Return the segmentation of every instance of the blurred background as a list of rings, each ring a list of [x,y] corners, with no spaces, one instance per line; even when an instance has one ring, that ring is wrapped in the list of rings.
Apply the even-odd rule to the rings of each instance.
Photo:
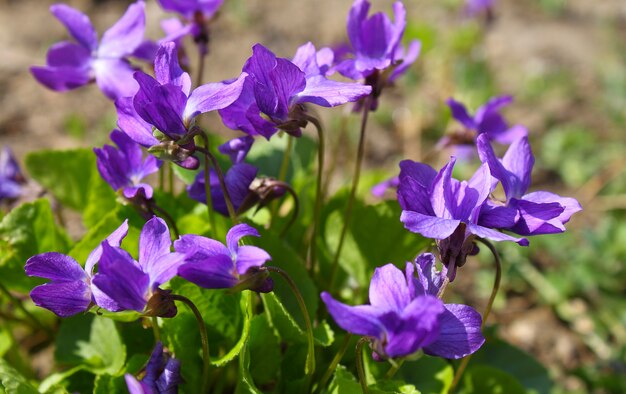
[[[450,96],[467,104],[472,112],[493,95],[512,94],[516,101],[503,111],[509,123],[527,126],[536,160],[532,190],[547,190],[579,199],[584,209],[568,225],[567,233],[533,238],[529,249],[500,243],[504,266],[503,284],[491,320],[498,335],[539,361],[524,377],[536,393],[626,393],[626,170],[626,0],[496,0],[491,15],[466,16],[462,0],[405,0],[409,20],[404,39],[421,39],[422,55],[396,87],[385,92],[368,131],[366,169],[361,195],[367,195],[372,184],[398,173],[397,164],[402,159],[421,160],[442,136],[459,128],[444,102]],[[67,38],[64,27],[48,12],[49,0],[0,0],[0,144],[12,147],[19,161],[29,151],[50,148],[92,147],[104,144],[117,119],[113,106],[94,85],[62,94],[47,90],[30,76],[29,65],[44,65],[46,49],[53,43]],[[280,56],[291,58],[299,45],[311,40],[318,48],[345,42],[345,19],[352,2],[348,0],[228,0],[212,26],[211,51],[205,69],[205,83],[237,76],[253,45],[259,41]],[[324,111],[331,155],[338,158],[332,188],[348,183],[358,136],[358,116],[346,117],[346,109]],[[482,310],[493,283],[493,264],[488,254],[465,265],[450,294]],[[117,0],[79,0],[66,2],[88,14],[100,33],[117,20],[130,2]],[[158,22],[166,16],[154,0],[147,0],[148,38],[162,38]],[[205,118],[212,131],[233,137],[214,113]],[[392,1],[374,0],[372,9],[390,11]],[[445,152],[429,159],[435,168],[449,159]],[[517,359],[503,358],[495,361],[514,369]],[[347,119],[346,134],[332,132],[340,127],[341,119]]]

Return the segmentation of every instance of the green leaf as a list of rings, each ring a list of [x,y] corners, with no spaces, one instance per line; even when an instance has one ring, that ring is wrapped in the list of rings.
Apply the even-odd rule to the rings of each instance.
[[[52,193],[61,203],[69,207],[82,212],[87,205],[91,180],[94,175],[96,166],[96,156],[90,149],[76,149],[63,151],[47,150],[39,151],[28,154],[25,159],[25,164],[30,176]]]
[[[86,369],[82,364],[78,366],[62,372],[55,373],[45,378],[41,383],[38,388],[40,392],[47,393],[55,393],[61,390],[67,392],[64,386],[66,386],[68,382],[65,381],[71,377],[75,374]]]
[[[248,343],[246,342],[239,359],[239,376],[235,392],[237,394],[262,394],[262,392],[255,386],[254,381],[251,375],[249,370],[250,358],[250,353],[248,347]]]
[[[546,394],[552,392],[552,383],[547,369],[534,358],[530,355],[522,350],[499,339],[490,339],[486,343],[471,359],[471,365],[485,364],[499,369],[510,374],[514,377],[527,389],[537,393]]]
[[[14,342],[11,332],[7,327],[0,327],[0,358],[4,356],[11,348],[13,346]]]
[[[359,383],[352,373],[350,373],[343,365],[338,365],[335,371],[333,380],[332,381],[327,392],[329,394],[357,394],[362,392],[361,387]]]
[[[413,384],[424,394],[444,394],[448,393],[450,387],[454,376],[454,370],[452,366],[442,358],[434,357],[424,355],[415,361],[406,361],[395,376]]]
[[[96,374],[116,374],[123,368],[126,358],[126,348],[121,339],[114,322],[104,317],[89,315],[80,315],[63,320],[57,337],[55,357],[61,363],[73,365],[82,364],[88,370]]]
[[[126,393],[128,390],[124,377],[125,376],[114,376],[107,374],[99,375],[95,378],[93,394]]]
[[[26,292],[30,291],[35,285],[43,283],[41,279],[27,277],[24,272],[24,266],[27,259],[36,254],[52,251],[63,253],[67,251],[70,242],[65,232],[56,225],[49,201],[45,199],[40,199],[33,202],[24,204],[16,208],[6,215],[0,223],[0,277],[7,288]]]
[[[100,176],[95,167],[92,171],[95,172],[89,181],[89,188],[87,202],[83,211],[83,222],[88,229],[100,222],[103,217],[107,215],[117,207],[117,195],[113,190]]]
[[[257,315],[252,319],[250,333],[247,346],[249,353],[248,357],[255,362],[249,368],[249,375],[261,386],[275,382],[278,377],[282,355],[279,341],[269,324],[268,320],[261,315]]]
[[[251,308],[253,302],[254,292],[248,291],[242,295],[240,299],[241,310],[244,315],[244,321],[240,337],[236,344],[223,356],[218,359],[214,359],[210,362],[215,366],[220,367],[230,362],[240,353],[248,338],[249,337],[251,321],[253,312]]]
[[[263,302],[267,319],[269,323],[276,331],[279,337],[285,342],[292,343],[307,344],[307,339],[306,332],[301,327],[283,305],[277,295],[273,293],[260,294]],[[334,334],[326,322],[322,322],[321,328],[313,329],[315,344],[322,346],[330,346],[334,338]]]
[[[13,394],[37,394],[40,392],[36,389],[22,376],[3,359],[0,358],[0,386],[5,392]]]
[[[463,376],[463,384],[458,394],[525,394],[526,390],[513,376],[497,368],[484,365],[476,365],[467,369]]]
[[[350,223],[339,261],[340,266],[362,286],[367,287],[375,268],[389,262],[393,262],[403,268],[406,261],[412,261],[418,253],[426,247],[430,241],[405,229],[400,221],[401,209],[396,201],[388,201],[372,205],[365,205],[357,200],[354,205]],[[324,228],[323,238],[326,242],[326,246],[333,256],[337,249],[344,221],[345,202],[342,197],[329,205],[332,210],[328,214]]]

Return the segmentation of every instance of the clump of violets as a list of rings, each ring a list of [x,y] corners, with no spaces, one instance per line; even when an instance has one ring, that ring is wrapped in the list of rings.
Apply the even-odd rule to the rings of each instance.
[[[324,73],[327,69],[324,58],[325,50],[319,58],[322,64],[318,64],[318,53],[310,42],[299,49],[294,61],[278,57],[263,45],[257,43],[253,48],[253,55],[246,61],[242,72],[247,75],[241,96],[229,106],[219,111],[225,126],[235,130],[240,130],[251,136],[260,135],[268,139],[280,129],[296,136],[301,135],[301,130],[308,122],[304,114],[303,104],[310,103],[326,107],[333,107],[357,100],[371,93],[371,87],[353,83],[336,82],[327,78]]]
[[[205,84],[191,90],[191,80],[188,74],[181,69],[178,62],[176,44],[169,42],[161,45],[155,57],[155,78],[138,70],[134,76],[139,85],[139,90],[132,98],[126,97],[116,101],[118,116],[118,125],[122,131],[139,144],[150,148],[150,152],[162,159],[171,160],[185,168],[197,168],[200,162],[193,155],[195,147],[192,134],[193,121],[198,115],[228,106],[240,96],[246,74],[241,74],[235,81]]]
[[[478,250],[474,242],[476,237],[486,238],[496,241],[514,241],[521,245],[529,245],[525,238],[516,238],[480,224],[479,219],[482,209],[494,187],[488,165],[484,163],[469,181],[458,181],[451,176],[456,161],[455,157],[438,172],[428,165],[407,160],[401,162],[398,191],[398,200],[403,211],[400,218],[406,229],[436,240],[442,261],[447,266],[450,279],[454,279],[456,268],[464,265],[467,255],[477,254]],[[515,219],[509,211],[499,212],[498,220],[508,223]]]
[[[185,255],[185,261],[178,269],[178,275],[203,288],[214,289],[232,288],[240,290],[248,289],[259,292],[270,292],[273,288],[273,282],[263,264],[271,260],[271,256],[261,248],[249,245],[239,246],[240,239],[246,236],[260,237],[257,230],[246,224],[238,224],[231,228],[226,235],[226,245],[213,239],[191,234],[184,235],[174,242],[174,250]]]
[[[65,91],[77,88],[94,81],[106,96],[113,100],[119,97],[133,96],[138,87],[132,76],[135,71],[128,58],[132,56],[144,58],[143,51],[145,23],[145,5],[142,0],[130,5],[125,14],[110,28],[105,32],[100,40],[88,16],[73,8],[63,4],[52,5],[49,10],[67,29],[76,42],[65,41],[52,45],[47,54],[47,66],[31,66],[31,73],[41,84],[55,91]]]
[[[507,199],[503,202],[490,200],[483,206],[479,221],[493,227],[505,229],[524,236],[565,232],[564,224],[568,222],[573,214],[583,209],[576,199],[561,196],[545,191],[539,191],[527,193],[531,183],[531,174],[534,163],[534,157],[527,137],[522,137],[511,144],[502,159],[497,158],[487,136],[480,135],[477,142],[478,152],[482,161],[488,164],[492,175],[496,179],[502,184]],[[516,221],[505,223],[500,219],[508,209],[508,216],[514,216]]]
[[[528,134],[527,129],[521,125],[516,125],[509,127],[506,121],[500,112],[503,107],[510,104],[514,99],[510,96],[505,95],[491,98],[483,105],[479,107],[474,115],[470,115],[466,107],[461,103],[450,97],[446,102],[451,110],[453,118],[463,125],[464,129],[442,138],[438,144],[440,147],[453,146],[457,149],[459,156],[475,157],[475,146],[476,140],[479,135],[485,134],[490,141],[494,141],[503,144],[509,144],[519,138]]]
[[[47,309],[61,317],[68,317],[87,310],[96,303],[95,294],[98,294],[98,300],[104,300],[108,297],[101,293],[93,284],[94,268],[102,257],[104,244],[114,247],[119,247],[128,230],[128,224],[126,220],[122,225],[106,238],[105,242],[92,251],[85,262],[84,268],[74,259],[70,256],[55,252],[50,252],[39,254],[28,259],[25,265],[25,271],[27,275],[49,279],[48,283],[35,287],[30,293],[30,297],[37,306]]]
[[[208,23],[223,4],[223,0],[157,0],[164,10],[180,14],[185,20],[184,24],[179,22],[167,21],[167,25],[173,27],[168,32],[167,39],[171,41],[177,40],[187,35],[191,35],[199,50],[200,55],[204,57],[208,52],[209,34]]]
[[[355,0],[350,10],[347,22],[347,31],[352,49],[342,52],[344,58],[333,68],[346,77],[356,80],[365,80],[366,84],[372,86],[373,100],[371,104],[372,111],[377,108],[377,99],[385,86],[392,83],[400,76],[406,72],[419,55],[421,47],[420,40],[413,40],[406,50],[402,44],[402,39],[406,25],[406,11],[402,2],[397,1],[393,4],[394,20],[393,23],[385,13],[380,12],[367,17],[371,4],[366,0]]]
[[[111,145],[106,145],[102,148],[93,148],[97,158],[97,164],[98,170],[104,180],[116,191],[120,191],[123,196],[128,199],[134,199],[138,194],[150,200],[153,195],[153,189],[149,184],[142,182],[143,178],[153,173],[157,172],[162,163],[153,156],[149,154],[143,161],[142,148],[125,134],[118,130],[113,130],[110,135],[111,140],[117,145],[117,149]]]
[[[133,375],[127,373],[124,377],[130,394],[173,394],[178,392],[178,385],[182,383],[182,378],[180,374],[181,362],[167,353],[163,350],[163,344],[158,340],[145,368],[139,376],[143,375],[140,381]]]
[[[21,184],[25,181],[18,164],[12,152],[8,146],[4,146],[0,152],[0,201],[7,199],[14,199],[20,196],[22,192],[22,188]]]
[[[398,358],[408,356],[422,349],[426,354],[452,359],[462,358],[478,350],[485,341],[481,331],[482,320],[479,313],[469,306],[457,304],[445,304],[436,297],[441,288],[445,274],[435,269],[435,260],[433,254],[424,254],[417,257],[415,262],[408,262],[404,273],[392,264],[388,264],[376,269],[369,288],[369,305],[349,306],[337,301],[328,292],[323,292],[321,296],[333,318],[341,328],[351,333],[371,338],[372,342],[373,356],[377,359]]]
[[[102,242],[102,254],[99,261],[97,274],[91,279],[98,291],[95,295],[96,305],[113,312],[128,310],[134,310],[148,316],[173,317],[177,314],[177,309],[172,299],[168,298],[169,291],[160,290],[159,286],[167,282],[175,276],[178,268],[184,261],[184,254],[171,252],[172,242],[167,224],[161,219],[156,216],[146,222],[139,237],[139,252],[138,261],[134,260],[130,254],[118,246],[113,246],[106,242]],[[106,297],[100,298],[100,293]]]

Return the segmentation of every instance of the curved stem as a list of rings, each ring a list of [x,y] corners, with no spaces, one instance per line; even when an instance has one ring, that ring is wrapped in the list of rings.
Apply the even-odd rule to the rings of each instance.
[[[348,333],[345,335],[344,340],[342,344],[329,365],[326,371],[320,380],[317,386],[317,391],[321,391],[325,386],[327,382],[330,378],[334,372],[337,366],[343,357],[349,345],[352,335]]]
[[[396,374],[403,364],[405,360],[406,359],[402,358],[395,363],[392,363],[392,367],[389,369],[385,375],[385,379],[391,379]]]
[[[174,220],[169,213],[155,203],[153,202],[151,206],[152,209],[161,216],[167,221],[173,233],[174,233],[175,239],[178,239],[180,236],[180,234],[176,224]]]
[[[350,221],[356,193],[358,187],[365,146],[365,134],[367,125],[368,115],[370,111],[372,99],[372,94],[366,98],[363,106],[363,110],[357,156],[353,178],[353,181],[344,216],[344,221],[339,240],[339,243],[332,264],[331,273],[329,283],[329,292],[332,292],[332,290],[337,273],[339,261]]]
[[[233,224],[238,224],[237,216],[232,203],[232,200],[226,186],[224,175],[218,162],[214,155],[210,151],[209,146],[209,142],[208,138],[204,132],[199,133],[205,144],[205,148],[198,148],[196,149],[205,154],[206,159],[210,161],[219,180],[220,187],[225,199],[226,204],[228,212]]]
[[[280,274],[288,284],[295,296],[304,318],[307,334],[308,352],[305,369],[305,374],[311,376],[315,373],[315,358],[314,341],[312,325],[310,319],[306,305],[302,296],[296,284],[286,272],[280,268],[273,266],[265,266],[268,271]]]
[[[321,207],[322,201],[322,183],[325,154],[325,142],[323,128],[318,119],[305,113],[303,116],[307,121],[312,123],[316,128],[318,135],[318,165],[317,174],[316,193],[314,211],[314,216],[313,229],[309,245],[310,251],[310,258],[309,273],[315,273],[317,255],[317,246],[316,244],[319,231]]]
[[[299,200],[297,195],[295,191],[290,186],[285,183],[280,186],[286,189],[292,197],[294,202],[294,207],[291,216],[290,220],[286,223],[284,227],[281,231],[280,236],[282,239],[285,235],[289,229],[295,222],[298,216],[299,212]]]
[[[358,377],[361,387],[363,394],[368,394],[368,389],[365,374],[364,368],[363,349],[363,345],[369,341],[369,339],[365,337],[361,337],[357,343],[356,348],[356,364]]]
[[[6,288],[4,284],[0,280],[0,291],[6,295],[14,306],[18,309],[36,326],[40,328],[45,331],[48,335],[52,336],[53,334],[52,330],[39,321],[34,315],[25,308],[21,300],[16,297]]]
[[[491,242],[485,239],[477,238],[477,240],[489,248],[494,257],[496,269],[493,288],[482,318],[481,330],[483,330],[486,324],[487,319],[489,316],[500,286],[502,269],[501,268],[501,260],[498,252]],[[449,391],[451,393],[454,391],[460,380],[464,371],[469,363],[471,356],[471,354],[462,359],[462,360],[458,367]]]
[[[193,302],[189,299],[181,295],[171,294],[171,299],[182,302],[192,311],[198,323],[201,338],[203,357],[202,387],[202,393],[208,392],[208,383],[210,364],[209,346],[207,330],[203,319],[199,311]]]

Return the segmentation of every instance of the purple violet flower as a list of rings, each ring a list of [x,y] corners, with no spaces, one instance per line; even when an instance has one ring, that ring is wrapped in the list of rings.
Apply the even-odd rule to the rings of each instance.
[[[542,191],[526,193],[531,183],[531,174],[534,163],[534,157],[526,136],[520,138],[512,143],[502,159],[497,158],[486,135],[480,135],[477,142],[478,152],[482,161],[488,164],[493,177],[501,182],[506,196],[505,204],[489,201],[482,209],[479,221],[494,227],[506,229],[521,235],[535,235],[565,232],[564,224],[569,222],[571,215],[583,209],[575,198],[561,197],[553,193]],[[507,209],[514,211],[516,220],[512,223],[502,221],[503,214]]]
[[[164,352],[162,343],[158,340],[145,368],[145,374],[140,382],[132,375],[127,373],[124,377],[130,394],[176,394],[178,391],[178,386],[182,381],[180,370],[181,365],[180,361],[170,356]]]
[[[85,263],[84,270],[79,263],[70,256],[55,252],[50,252],[39,254],[28,259],[25,265],[25,271],[27,275],[50,279],[51,282],[35,287],[30,293],[30,297],[37,306],[47,309],[61,317],[68,317],[87,310],[94,302],[94,295],[99,291],[92,286],[92,281],[94,266],[99,262],[104,248],[100,245],[90,253]],[[107,237],[104,243],[118,247],[128,231],[128,224],[125,220],[120,227]],[[108,302],[106,295],[99,294],[99,299]]]
[[[373,186],[370,191],[373,196],[379,198],[383,198],[388,190],[396,190],[399,185],[400,181],[398,176],[394,176],[379,183]]]
[[[273,288],[273,282],[262,265],[271,260],[271,256],[265,251],[259,247],[248,245],[239,246],[239,240],[245,236],[260,236],[257,230],[246,224],[237,224],[229,230],[226,237],[226,246],[220,242],[201,236],[189,234],[181,236],[174,244],[176,252],[186,254],[185,263],[178,268],[178,275],[201,287],[210,289],[233,288],[248,289],[259,292],[270,292]]]
[[[346,58],[336,65],[335,69],[343,75],[354,80],[366,79],[366,83],[373,86],[374,96],[378,97],[384,86],[395,81],[398,77],[405,73],[419,55],[421,48],[420,40],[413,40],[406,51],[401,42],[406,24],[406,11],[402,2],[396,1],[393,5],[395,23],[392,23],[388,16],[382,12],[376,13],[368,18],[370,3],[366,0],[355,0],[351,8],[347,21],[347,30],[349,39],[352,46],[351,57]],[[379,71],[388,70],[381,79]],[[375,100],[372,104],[372,109],[377,108]]]
[[[144,225],[139,238],[139,258],[136,262],[129,253],[119,247],[110,245],[107,241],[102,243],[102,255],[99,262],[99,269],[92,281],[98,292],[94,294],[95,301],[102,308],[115,312],[126,310],[135,310],[149,316],[174,317],[177,311],[173,301],[167,298],[167,292],[159,289],[160,285],[168,281],[175,276],[178,268],[184,261],[184,255],[169,251],[172,245],[169,230],[166,223],[162,219],[155,216]]]
[[[327,70],[327,61],[328,51],[324,50],[320,56],[309,42],[299,49],[294,61],[276,57],[271,51],[260,44],[253,46],[253,54],[244,65],[243,72],[248,74],[240,97],[231,105],[219,111],[225,125],[234,130],[240,130],[252,136],[261,135],[268,139],[280,129],[297,136],[301,133],[301,129],[307,122],[302,116],[301,104],[311,103],[326,107],[332,107],[358,100],[371,92],[371,87],[353,83],[346,83],[328,80],[323,73]],[[317,63],[319,58],[323,64]]]
[[[85,85],[94,80],[105,95],[111,99],[133,95],[137,90],[137,84],[132,77],[134,70],[127,58],[134,55],[136,50],[141,49],[145,27],[145,5],[142,0],[131,4],[121,19],[104,33],[99,43],[97,34],[88,16],[75,9],[63,4],[55,4],[50,7],[51,12],[67,29],[77,43],[65,41],[52,45],[47,54],[47,66],[31,66],[32,75],[41,83],[54,91],[66,91]]]
[[[244,205],[249,208],[245,203],[251,191],[250,187],[257,175],[258,169],[250,164],[244,163],[234,164],[225,174],[224,179],[235,212],[240,213],[240,210]],[[226,201],[221,188],[217,174],[211,169],[209,175],[211,198],[211,202],[214,210],[225,216],[229,215],[227,208]],[[202,203],[206,203],[205,182],[204,171],[200,171],[197,175],[192,184],[187,187],[188,195],[192,199]]]
[[[24,182],[24,180],[17,162],[12,152],[8,146],[4,146],[0,152],[0,201],[6,199],[13,199],[19,197],[22,192],[20,184]]]
[[[469,115],[465,106],[461,103],[450,98],[446,102],[450,108],[452,113],[452,117],[462,124],[467,129],[456,135],[444,137],[439,145],[474,145],[477,136],[481,134],[487,134],[489,139],[504,144],[509,144],[519,138],[528,134],[527,129],[521,125],[508,126],[506,121],[499,111],[505,106],[511,103],[514,99],[510,96],[498,96],[490,99],[483,105],[479,107],[473,117]]]
[[[177,40],[188,34],[191,34],[199,49],[201,56],[208,54],[209,33],[207,24],[222,5],[223,0],[158,0],[162,8],[167,11],[179,13],[186,21],[186,24],[180,24],[178,31],[172,31],[167,35],[172,41]]]
[[[494,187],[488,165],[484,163],[469,181],[459,181],[451,177],[456,158],[452,157],[451,161],[438,172],[426,164],[405,160],[400,163],[400,183],[398,189],[398,200],[403,211],[400,218],[406,229],[429,238],[436,239],[443,263],[447,266],[450,279],[454,279],[456,269],[465,263],[466,256],[477,253],[477,248],[474,242],[475,237],[482,237],[497,241],[513,241],[525,247],[529,242],[523,238],[516,238],[478,224],[480,213]]]
[[[478,350],[484,341],[480,328],[482,319],[479,313],[469,306],[457,304],[445,304],[436,297],[446,272],[439,272],[434,269],[434,255],[424,254],[417,257],[414,263],[407,262],[405,274],[391,263],[376,269],[372,278],[369,290],[369,305],[350,306],[336,301],[327,291],[320,294],[331,315],[340,327],[351,333],[373,338],[374,358],[396,358],[410,355],[422,348],[426,354],[453,359],[461,358]],[[413,276],[417,268],[418,277]]]
[[[105,144],[103,148],[93,148],[97,158],[97,164],[98,170],[104,180],[116,191],[122,189],[123,196],[128,199],[133,199],[141,190],[147,199],[152,198],[153,190],[151,186],[145,183],[142,183],[142,179],[150,174],[157,172],[162,163],[153,156],[149,154],[145,161],[142,161],[142,151],[141,147],[124,133],[118,130],[113,130],[110,135],[111,140],[119,147],[117,148]]]
[[[250,150],[254,142],[254,138],[250,136],[244,136],[242,137],[236,138],[228,141],[218,147],[219,152],[230,157],[232,163],[237,164],[242,163]]]

